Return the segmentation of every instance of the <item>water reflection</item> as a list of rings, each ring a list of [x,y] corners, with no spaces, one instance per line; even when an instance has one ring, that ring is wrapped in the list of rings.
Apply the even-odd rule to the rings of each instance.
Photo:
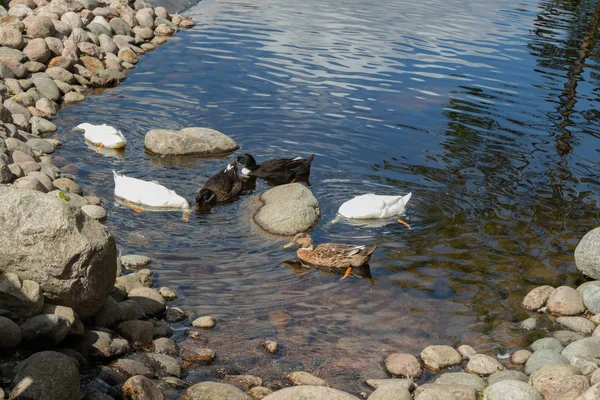
[[[60,112],[57,121],[66,150],[58,154],[87,190],[103,198],[110,215],[107,221],[122,252],[143,252],[155,260],[152,266],[160,285],[171,286],[181,295],[176,303],[219,318],[219,326],[207,344],[219,354],[219,366],[232,364],[269,382],[280,380],[282,372],[300,368],[318,373],[335,386],[355,392],[363,390],[360,380],[385,376],[379,362],[391,351],[419,352],[427,343],[469,343],[479,351],[506,352],[526,345],[535,334],[521,331],[517,322],[530,316],[519,307],[524,293],[535,284],[572,285],[582,279],[575,272],[572,253],[580,237],[598,223],[600,134],[598,118],[600,46],[596,44],[597,14],[595,1],[501,1],[474,4],[462,1],[409,3],[309,2],[208,0],[189,10],[199,25],[148,55],[123,84]],[[172,213],[137,213],[115,204],[112,192],[112,168],[142,179],[162,181],[192,202],[195,191],[233,155],[221,158],[159,158],[144,153],[143,136],[150,128],[179,128],[200,125],[220,130],[240,142],[242,152],[261,160],[317,153],[311,171],[311,189],[321,204],[321,221],[311,234],[315,241],[378,244],[369,268],[375,283],[323,273],[282,262],[291,258],[281,239],[263,235],[250,221],[257,194],[270,187],[258,179],[237,202],[192,215],[188,224]],[[341,203],[362,193],[399,194],[413,192],[407,215],[413,231],[395,222],[376,226],[333,223]],[[81,122],[113,122],[130,140],[124,159],[117,159],[92,152],[69,128]],[[285,351],[280,359],[267,358],[255,350],[265,338],[276,338]]]

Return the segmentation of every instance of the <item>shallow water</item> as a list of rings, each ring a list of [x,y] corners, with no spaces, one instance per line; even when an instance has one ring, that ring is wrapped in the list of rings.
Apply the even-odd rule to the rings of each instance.
[[[65,149],[57,154],[88,192],[101,196],[110,215],[107,221],[122,253],[143,253],[153,258],[157,284],[175,289],[180,297],[175,303],[218,318],[218,327],[206,334],[209,346],[218,352],[217,365],[233,365],[241,372],[258,374],[269,383],[299,368],[322,376],[336,387],[355,392],[363,390],[361,380],[386,376],[380,363],[392,351],[418,353],[427,343],[467,344],[494,355],[527,345],[532,336],[516,327],[527,315],[519,306],[524,294],[537,284],[572,285],[581,280],[571,255],[579,239],[599,222],[600,144],[598,103],[600,71],[593,1],[529,1],[501,0],[493,2],[444,1],[364,3],[355,0],[319,2],[208,0],[188,10],[198,24],[147,56],[122,85],[89,98],[85,103],[61,110],[56,120]],[[114,202],[111,169],[142,179],[157,180],[191,200],[204,181],[233,157],[163,159],[143,153],[143,136],[150,128],[180,128],[205,125],[228,134],[259,160],[316,153],[310,182],[323,216],[312,234],[315,241],[378,244],[370,267],[375,286],[359,276],[340,281],[340,276],[294,266],[294,252],[283,249],[284,240],[263,235],[251,224],[249,208],[255,195],[269,187],[258,181],[255,192],[206,214],[194,214],[186,224],[177,213],[137,213]],[[406,218],[413,230],[394,222],[369,226],[332,222],[340,203],[361,193],[414,193]],[[109,123],[121,129],[129,140],[123,159],[93,152],[71,128],[81,122]],[[264,339],[275,339],[283,346],[279,357],[266,356],[258,347]],[[189,376],[190,380],[204,379],[202,367]]]

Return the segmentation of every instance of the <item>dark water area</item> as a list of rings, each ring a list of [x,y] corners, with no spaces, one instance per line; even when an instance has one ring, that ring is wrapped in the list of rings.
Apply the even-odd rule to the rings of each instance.
[[[180,294],[176,304],[219,319],[216,329],[205,333],[208,345],[218,353],[217,365],[228,365],[271,382],[294,370],[305,370],[323,377],[335,387],[354,392],[363,391],[362,379],[385,377],[381,361],[392,352],[420,352],[427,344],[468,344],[491,355],[512,351],[537,338],[517,327],[529,315],[519,307],[525,293],[536,285],[576,285],[584,280],[574,266],[573,252],[581,236],[599,224],[600,146],[598,13],[594,1],[531,1],[501,0],[493,2],[444,1],[367,3],[352,0],[319,2],[208,0],[188,10],[198,24],[146,56],[123,84],[88,99],[85,103],[61,110],[56,120],[64,147],[59,153],[85,189],[103,199],[110,216],[107,221],[122,253],[141,253],[152,257],[157,286],[169,286]],[[149,156],[143,150],[144,133],[153,128],[178,129],[190,126],[207,126],[228,134],[258,159],[316,154],[310,182],[323,216],[312,234],[316,242],[328,241],[379,245],[370,264],[375,285],[356,277],[340,281],[340,276],[294,266],[294,252],[281,248],[285,241],[264,235],[253,226],[249,209],[255,196],[269,187],[260,181],[253,193],[205,214],[193,214],[187,224],[178,213],[137,213],[114,202],[112,168],[140,179],[156,180],[192,200],[196,189],[232,157],[167,159]],[[413,192],[406,219],[413,227],[412,231],[393,221],[375,226],[332,223],[342,202],[362,193],[403,194]],[[72,128],[82,122],[113,124],[129,139],[124,158],[105,156],[90,149]],[[283,346],[279,356],[267,356],[258,345],[265,339],[275,339]],[[206,374],[201,368],[191,371],[190,381]]]

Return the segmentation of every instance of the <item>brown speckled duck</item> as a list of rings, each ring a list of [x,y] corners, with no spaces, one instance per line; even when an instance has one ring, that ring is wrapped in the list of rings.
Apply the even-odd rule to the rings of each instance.
[[[325,243],[314,247],[311,237],[306,233],[300,233],[295,235],[292,241],[284,246],[285,249],[295,245],[300,247],[296,252],[297,258],[307,264],[320,267],[333,268],[348,268],[341,279],[346,278],[352,271],[352,267],[359,267],[368,263],[373,252],[377,246],[375,245],[369,247],[362,245],[354,245],[331,243]]]

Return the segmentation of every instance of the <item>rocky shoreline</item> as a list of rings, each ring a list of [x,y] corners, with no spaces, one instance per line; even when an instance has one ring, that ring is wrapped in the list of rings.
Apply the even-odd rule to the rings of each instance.
[[[522,305],[532,316],[519,324],[524,332],[538,329],[540,318],[549,319],[557,329],[523,349],[504,355],[479,354],[466,343],[459,346],[430,345],[418,355],[397,352],[383,359],[382,373],[389,378],[366,380],[363,392],[350,394],[330,387],[327,381],[306,371],[292,371],[271,382],[233,370],[213,369],[201,376],[186,373],[196,366],[210,366],[218,356],[209,346],[206,333],[220,323],[210,316],[198,316],[191,310],[167,305],[178,297],[169,287],[154,288],[151,259],[142,255],[117,255],[115,239],[101,223],[108,217],[99,198],[87,195],[73,177],[55,166],[52,155],[62,144],[49,137],[58,128],[50,121],[62,106],[82,102],[94,89],[118,84],[144,53],[167,41],[166,37],[194,24],[189,18],[170,14],[162,7],[152,7],[143,1],[55,0],[13,0],[8,10],[0,6],[0,121],[0,313],[0,399],[100,400],[123,399],[340,399],[402,400],[503,399],[600,399],[600,281],[589,281],[577,288],[540,286],[527,293]],[[584,236],[575,253],[577,268],[594,279],[600,279],[600,227]],[[296,222],[310,228],[320,216],[317,201],[302,185],[273,188],[270,193],[282,191],[312,211],[309,219]],[[289,221],[272,220],[280,211],[268,214],[269,196],[263,194],[261,208],[255,213],[255,222],[267,232],[287,236]],[[262,358],[278,355],[278,343],[265,338],[259,351]],[[146,147],[164,153],[163,142],[147,143]],[[223,152],[236,148],[237,144],[226,142]],[[173,332],[184,325],[184,334]],[[204,147],[192,151],[202,154]]]

